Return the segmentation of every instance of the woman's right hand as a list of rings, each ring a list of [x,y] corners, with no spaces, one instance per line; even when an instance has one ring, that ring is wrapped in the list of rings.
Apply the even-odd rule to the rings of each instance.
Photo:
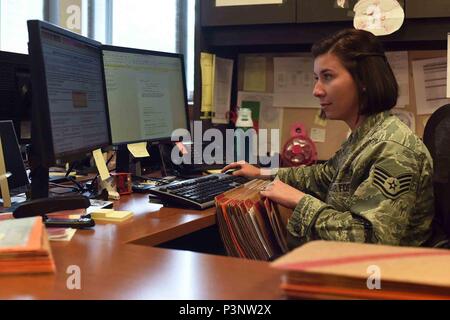
[[[228,165],[222,169],[222,173],[226,172],[228,170],[233,169],[237,170],[232,173],[232,174],[236,176],[243,176],[247,178],[254,179],[259,178],[261,177],[261,173],[260,169],[252,165],[251,165],[244,161],[238,161],[240,162],[235,162]]]

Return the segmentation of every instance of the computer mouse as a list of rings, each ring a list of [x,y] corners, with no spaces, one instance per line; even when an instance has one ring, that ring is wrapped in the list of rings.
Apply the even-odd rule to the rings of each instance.
[[[233,173],[234,172],[241,169],[241,167],[236,167],[238,168],[234,168],[228,169],[228,170],[223,173],[226,174],[232,175]]]

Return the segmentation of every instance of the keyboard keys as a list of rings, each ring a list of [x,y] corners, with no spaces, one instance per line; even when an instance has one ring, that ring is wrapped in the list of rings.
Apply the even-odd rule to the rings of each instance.
[[[192,207],[199,209],[204,209],[213,206],[215,197],[227,191],[240,186],[249,181],[245,178],[236,176],[232,176],[224,174],[216,174],[214,175],[206,176],[193,179],[182,182],[178,182],[151,190],[150,193],[154,195],[158,195],[163,201],[170,203],[177,203],[183,206]]]

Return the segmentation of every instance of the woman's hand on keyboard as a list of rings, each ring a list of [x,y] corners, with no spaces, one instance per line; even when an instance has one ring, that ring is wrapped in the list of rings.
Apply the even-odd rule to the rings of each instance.
[[[222,173],[226,173],[228,171],[232,172],[230,171],[235,170],[231,173],[236,176],[242,176],[251,179],[261,178],[261,170],[255,166],[251,165],[244,161],[240,161],[238,162],[232,163],[228,165],[222,169]]]

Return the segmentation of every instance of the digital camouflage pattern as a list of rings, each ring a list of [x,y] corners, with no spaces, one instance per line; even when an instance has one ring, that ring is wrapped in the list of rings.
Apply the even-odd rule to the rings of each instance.
[[[368,117],[360,127],[356,129],[333,157],[325,164],[303,167],[279,169],[278,179],[306,193],[305,197],[299,202],[288,223],[290,247],[295,247],[305,242],[318,239],[340,241],[360,242],[408,246],[421,246],[431,235],[431,225],[434,214],[434,204],[432,178],[432,158],[422,141],[401,121],[387,111]]]

